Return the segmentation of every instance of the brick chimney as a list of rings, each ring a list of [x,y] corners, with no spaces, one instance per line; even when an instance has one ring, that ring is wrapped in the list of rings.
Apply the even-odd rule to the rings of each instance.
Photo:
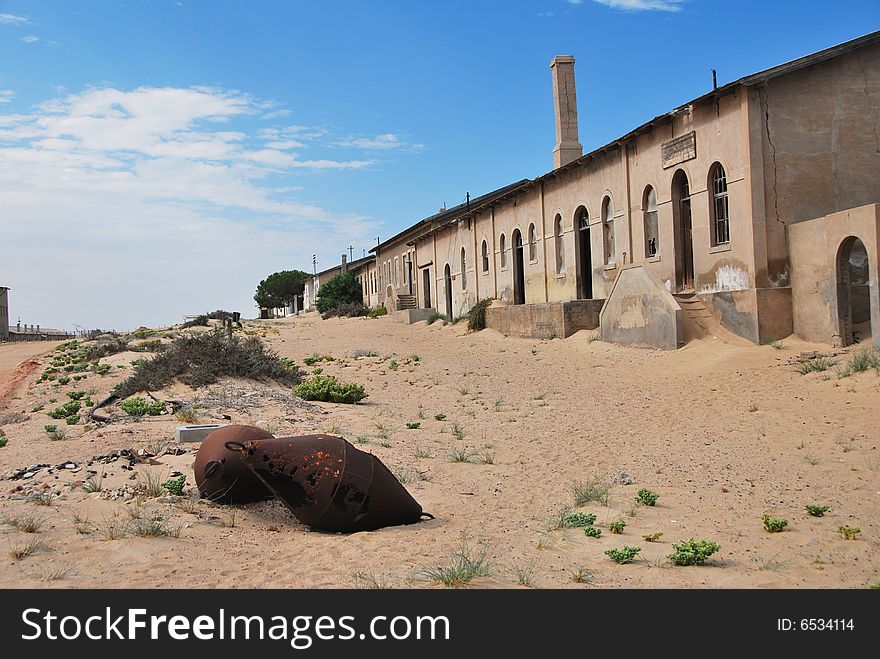
[[[342,253],[341,258],[341,274],[345,274],[348,270],[347,265],[347,255]]]
[[[554,169],[557,169],[575,160],[583,155],[582,147],[578,140],[578,127],[574,67],[575,60],[573,56],[560,55],[553,58],[550,65],[553,82],[554,112],[556,132],[556,143],[553,150]]]

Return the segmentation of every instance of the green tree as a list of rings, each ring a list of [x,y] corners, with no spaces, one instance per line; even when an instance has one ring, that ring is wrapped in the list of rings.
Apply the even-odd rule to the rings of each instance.
[[[349,272],[337,276],[328,281],[319,288],[316,298],[316,308],[322,314],[340,305],[345,304],[361,303],[363,298],[361,286],[356,280],[353,274]]]
[[[303,271],[297,270],[275,272],[259,283],[254,298],[258,306],[262,308],[273,308],[292,305],[294,297],[302,295],[304,290],[304,286],[310,275]]]

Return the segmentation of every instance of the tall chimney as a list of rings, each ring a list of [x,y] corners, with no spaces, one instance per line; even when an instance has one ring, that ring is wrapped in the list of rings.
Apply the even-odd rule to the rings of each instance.
[[[342,253],[341,258],[341,274],[345,274],[347,271],[347,255]]]
[[[578,129],[574,66],[575,60],[573,56],[565,56],[561,55],[553,58],[550,65],[553,81],[554,110],[556,133],[556,143],[553,150],[554,169],[557,169],[577,159],[583,155],[582,147],[578,140]]]

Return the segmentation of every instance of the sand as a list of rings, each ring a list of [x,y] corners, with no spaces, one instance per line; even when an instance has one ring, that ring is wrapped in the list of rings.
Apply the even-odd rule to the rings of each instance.
[[[830,348],[788,338],[782,350],[707,337],[674,352],[613,345],[593,340],[589,332],[547,341],[507,338],[491,330],[468,334],[464,325],[399,325],[388,319],[322,319],[313,314],[291,319],[255,322],[278,353],[298,361],[318,352],[338,359],[314,365],[343,380],[362,383],[370,396],[359,405],[320,404],[318,408],[286,407],[260,393],[288,393],[282,386],[228,381],[217,385],[199,420],[259,424],[282,436],[318,431],[340,434],[380,457],[435,520],[347,536],[309,531],[275,501],[229,508],[185,497],[132,500],[101,498],[120,487],[183,472],[193,496],[192,449],[126,470],[120,462],[38,474],[29,480],[1,480],[0,521],[36,515],[43,523],[39,533],[23,533],[7,523],[0,527],[0,587],[343,587],[348,586],[435,587],[423,570],[446,563],[466,543],[474,555],[484,552],[491,569],[470,587],[628,588],[862,588],[880,580],[880,458],[877,427],[880,376],[873,370],[840,379],[832,371],[801,376],[790,363],[801,352]],[[39,370],[21,378],[3,413],[20,412],[31,418],[2,426],[10,443],[0,450],[0,475],[31,464],[82,460],[123,448],[159,449],[179,422],[170,415],[91,428],[52,421],[44,413],[71,388],[34,384]],[[592,502],[574,510],[595,514],[603,535],[591,539],[578,529],[554,529],[553,518],[573,503],[572,484],[598,479],[608,482],[623,470],[633,483],[611,485],[608,503]],[[674,542],[694,537],[718,542],[722,548],[703,567],[674,567],[666,560]],[[125,353],[102,360],[114,365],[106,378],[92,374],[78,386],[98,400],[129,371],[128,362],[144,355]],[[113,537],[133,519],[160,515],[178,537]],[[8,492],[22,484],[60,494],[47,507]],[[639,557],[629,565],[612,564],[603,551],[625,545],[641,547]],[[105,470],[104,493],[85,493],[80,486],[90,470]],[[790,520],[781,534],[763,531],[763,514]],[[655,507],[634,504],[640,487],[660,493]],[[190,398],[203,394],[177,384],[158,398]],[[50,442],[42,426],[60,423],[68,438]],[[18,560],[9,553],[36,539],[44,546]],[[836,531],[843,524],[861,528],[858,540],[846,541]],[[825,517],[809,517],[804,504],[830,505]],[[609,533],[608,524],[619,518],[627,523],[621,536]],[[471,453],[470,462],[452,462],[451,453]],[[643,535],[663,533],[658,542],[646,542]],[[7,364],[7,346],[0,346],[0,364]]]

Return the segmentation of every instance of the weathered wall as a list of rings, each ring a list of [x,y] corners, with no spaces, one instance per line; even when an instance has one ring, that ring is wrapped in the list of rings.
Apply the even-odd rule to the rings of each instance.
[[[599,326],[599,316],[602,306],[603,300],[570,300],[572,301],[515,305],[504,305],[490,306],[486,311],[486,324],[488,328],[494,329],[508,336],[548,339],[553,338],[565,338],[580,330],[595,329]]]
[[[870,204],[791,225],[787,228],[792,271],[793,323],[795,332],[803,339],[840,345],[842,340],[838,315],[837,256],[842,243],[850,236],[858,237],[865,246],[868,258],[870,308],[872,335],[875,346],[880,344],[880,303],[878,299],[878,258],[880,247],[880,204]]]
[[[788,336],[793,332],[792,309],[792,292],[789,287],[783,288],[764,288],[699,294],[705,304],[728,330],[757,344],[778,340]]]
[[[602,340],[625,344],[643,345],[667,349],[676,349],[684,344],[682,310],[663,284],[641,264],[622,268],[602,309],[600,323]]]
[[[8,298],[8,289],[0,287],[0,339],[8,339],[9,333],[9,321]]]

